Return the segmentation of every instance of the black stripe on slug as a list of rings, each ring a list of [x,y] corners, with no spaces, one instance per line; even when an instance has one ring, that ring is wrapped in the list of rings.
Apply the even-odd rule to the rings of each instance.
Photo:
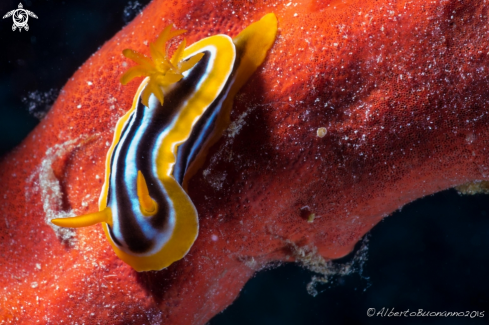
[[[171,91],[165,95],[165,101],[163,106],[156,102],[158,106],[152,107],[153,111],[150,122],[147,126],[137,146],[135,160],[136,170],[130,172],[136,174],[140,169],[146,179],[150,196],[158,203],[158,212],[153,216],[147,218],[152,228],[159,232],[164,232],[168,226],[170,207],[167,201],[167,194],[163,192],[161,183],[153,170],[154,161],[152,155],[154,150],[159,147],[158,138],[167,128],[171,127],[188,98],[192,96],[195,88],[204,75],[211,56],[206,51],[204,56],[194,67],[187,76],[177,83]],[[140,213],[139,208],[132,205],[130,198],[137,197],[136,183],[129,185],[124,173],[127,169],[125,158],[133,144],[134,135],[142,125],[145,114],[150,114],[149,109],[142,104],[139,97],[139,103],[133,114],[134,121],[129,130],[123,132],[128,132],[126,139],[122,144],[118,142],[117,146],[121,145],[118,162],[113,161],[111,167],[117,169],[117,177],[115,181],[115,195],[111,195],[108,200],[108,205],[113,203],[117,204],[117,216],[112,217],[118,219],[121,238],[117,238],[116,234],[109,225],[109,232],[116,243],[131,252],[142,254],[152,249],[155,243],[153,238],[148,238],[134,214]],[[116,198],[117,202],[110,201],[112,197]],[[109,194],[111,189],[109,185]]]
[[[206,142],[214,131],[216,126],[217,118],[221,110],[221,108],[234,81],[235,74],[240,63],[240,57],[236,57],[233,69],[225,85],[219,95],[211,105],[207,109],[194,126],[188,140],[179,146],[177,152],[177,157],[173,172],[174,177],[180,185],[182,185],[185,174],[190,165],[200,153],[200,149]]]

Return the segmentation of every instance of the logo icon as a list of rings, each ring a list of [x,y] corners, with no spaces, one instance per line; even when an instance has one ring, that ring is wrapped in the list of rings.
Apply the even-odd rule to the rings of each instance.
[[[7,18],[11,16],[13,17],[13,21],[12,30],[15,31],[18,27],[18,29],[20,33],[23,27],[27,32],[29,29],[29,27],[27,23],[28,21],[28,17],[30,16],[37,19],[38,17],[32,12],[28,10],[23,9],[23,6],[20,2],[17,9],[9,12],[3,16],[3,19]]]

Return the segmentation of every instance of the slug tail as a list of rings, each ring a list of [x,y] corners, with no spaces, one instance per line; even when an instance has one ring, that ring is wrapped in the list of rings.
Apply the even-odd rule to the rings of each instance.
[[[76,228],[91,226],[99,223],[104,222],[112,226],[112,216],[111,209],[108,207],[103,210],[98,212],[87,214],[80,216],[68,218],[57,218],[50,221],[57,226],[61,227]]]

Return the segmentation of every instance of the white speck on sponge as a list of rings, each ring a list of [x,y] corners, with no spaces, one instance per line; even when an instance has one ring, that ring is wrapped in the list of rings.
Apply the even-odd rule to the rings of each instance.
[[[327,133],[327,129],[325,127],[321,127],[317,129],[317,136],[321,138],[323,138]]]

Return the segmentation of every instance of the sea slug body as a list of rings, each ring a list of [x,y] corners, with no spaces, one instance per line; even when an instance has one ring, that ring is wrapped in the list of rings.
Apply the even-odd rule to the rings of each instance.
[[[235,94],[263,61],[276,36],[277,22],[275,14],[268,14],[259,21],[250,25],[233,40],[228,35],[216,35],[200,40],[185,49],[185,40],[169,61],[166,50],[161,51],[167,40],[182,33],[167,27],[150,47],[153,63],[148,57],[131,50],[125,50],[124,55],[140,64],[126,71],[120,81],[125,84],[136,77],[146,75],[135,95],[132,107],[117,123],[112,144],[107,154],[105,182],[99,200],[99,212],[72,218],[54,219],[52,223],[64,227],[82,227],[102,223],[108,239],[118,257],[138,271],[159,270],[166,267],[185,256],[198,236],[198,213],[185,190],[188,180],[202,164],[209,148],[220,136],[229,123],[229,116]]]

